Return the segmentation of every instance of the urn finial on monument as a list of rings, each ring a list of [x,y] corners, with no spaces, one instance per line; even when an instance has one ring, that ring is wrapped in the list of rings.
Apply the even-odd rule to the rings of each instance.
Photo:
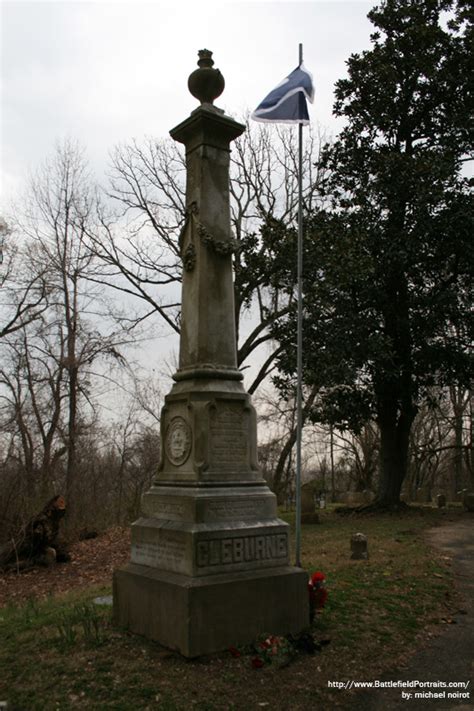
[[[191,94],[195,97],[203,104],[213,104],[214,99],[221,95],[225,86],[225,80],[219,69],[213,69],[214,62],[212,58],[212,51],[204,49],[198,52],[199,59],[198,61],[199,69],[195,70],[188,78],[188,87]]]

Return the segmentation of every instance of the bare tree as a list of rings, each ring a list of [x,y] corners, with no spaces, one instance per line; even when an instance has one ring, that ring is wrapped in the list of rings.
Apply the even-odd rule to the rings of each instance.
[[[278,398],[276,394],[267,392],[259,396],[256,401],[260,411],[259,421],[269,434],[267,444],[261,445],[262,461],[267,462],[267,478],[269,484],[282,503],[294,485],[294,469],[292,457],[293,448],[296,441],[296,401],[294,397],[289,397],[285,400]],[[309,391],[303,393],[303,408],[302,415],[303,425],[307,423],[308,414],[318,394],[318,389],[315,387]],[[272,466],[270,471],[270,461]]]
[[[96,224],[95,213],[96,203],[94,186],[82,151],[71,141],[58,146],[52,159],[45,163],[32,180],[29,199],[25,204],[25,214],[18,217],[18,232],[28,246],[27,262],[30,273],[38,275],[45,281],[48,293],[47,305],[34,331],[4,345],[22,366],[13,364],[14,377],[4,371],[3,377],[12,398],[16,397],[16,418],[18,426],[26,410],[43,446],[44,461],[40,468],[50,470],[53,456],[53,441],[60,439],[64,448],[66,493],[69,515],[73,510],[75,493],[77,488],[76,465],[78,442],[84,423],[81,408],[85,405],[94,406],[91,388],[92,367],[100,359],[109,358],[116,362],[121,360],[120,348],[127,340],[126,332],[112,320],[101,287],[94,285],[97,258],[90,248],[88,235]],[[28,436],[25,431],[23,451],[26,455],[30,446],[34,449],[38,444],[38,440]]]
[[[25,328],[31,323],[40,318],[47,307],[47,295],[48,291],[44,271],[31,274],[25,267],[25,251],[18,243],[16,236],[3,218],[0,218],[0,339]]]
[[[343,465],[344,470],[348,472],[351,484],[356,492],[369,491],[375,491],[376,477],[378,472],[379,442],[379,432],[376,423],[367,421],[358,434],[347,434],[338,430],[335,440],[338,453],[338,457]]]
[[[410,446],[410,460],[409,481],[413,492],[420,486],[439,486],[453,494],[472,484],[472,398],[470,390],[457,386],[452,386],[446,389],[440,388],[432,391],[430,401],[421,408],[415,420]]]
[[[452,467],[452,479],[455,491],[462,489],[464,485],[468,485],[472,486],[474,479],[472,465],[472,412],[473,402],[471,390],[456,386],[449,387],[449,397],[452,410],[451,422],[453,431],[454,447]]]
[[[64,375],[65,371],[61,361],[61,342],[58,353],[51,352],[49,339],[44,333],[28,334],[24,331],[14,340],[10,338],[3,348],[3,361],[0,370],[1,400],[2,404],[1,411],[4,431],[9,430],[18,443],[14,450],[25,476],[26,486],[31,498],[38,494],[45,498],[49,495],[47,479],[54,479],[55,466],[66,450],[61,436]]]

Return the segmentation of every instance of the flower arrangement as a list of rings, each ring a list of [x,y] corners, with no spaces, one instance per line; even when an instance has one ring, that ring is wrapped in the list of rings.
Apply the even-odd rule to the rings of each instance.
[[[275,664],[280,667],[288,666],[299,654],[313,654],[321,651],[323,647],[329,643],[330,639],[324,639],[317,641],[311,631],[304,630],[297,635],[280,636],[265,634],[260,635],[254,643],[250,645],[238,648],[234,646],[229,646],[228,651],[232,657],[237,658],[248,655],[251,657],[250,662],[251,666],[255,669],[260,669],[266,665]]]
[[[321,610],[324,606],[328,597],[328,592],[325,586],[326,577],[322,572],[318,571],[313,573],[308,582],[309,603],[310,619],[310,623],[313,622],[317,610]]]
[[[276,663],[282,665],[288,662],[295,653],[295,649],[286,637],[281,636],[269,635],[264,634],[259,637],[254,644],[254,648],[257,653],[251,660],[252,667],[256,669],[263,667],[266,664]]]
[[[329,643],[329,639],[316,640],[309,628],[296,635],[278,636],[265,633],[260,635],[252,645],[242,647],[230,646],[228,650],[232,657],[237,658],[247,654],[251,655],[251,666],[256,670],[270,664],[276,664],[280,666],[286,666],[300,653],[313,654],[321,650],[323,646]],[[316,571],[311,576],[308,582],[310,624],[314,621],[315,613],[324,607],[328,596],[328,592],[325,586],[326,577],[321,571]]]

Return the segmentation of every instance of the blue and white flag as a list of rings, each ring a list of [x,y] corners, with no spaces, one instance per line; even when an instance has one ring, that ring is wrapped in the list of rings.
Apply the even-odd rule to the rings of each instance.
[[[306,98],[312,103],[314,98],[314,87],[311,73],[302,64],[293,71],[267,95],[251,115],[254,121],[274,123],[294,123],[309,124],[309,117],[307,107]]]

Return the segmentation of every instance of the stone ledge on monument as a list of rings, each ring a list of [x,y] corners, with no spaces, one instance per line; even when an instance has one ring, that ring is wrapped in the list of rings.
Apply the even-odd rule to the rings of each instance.
[[[208,487],[192,486],[155,485],[142,496],[142,513],[147,517],[163,520],[178,521],[186,521],[196,523],[209,523],[271,519],[277,516],[276,497],[265,484],[256,483],[252,485],[230,486],[222,487],[216,486]]]
[[[207,380],[211,390],[216,392],[222,384],[221,381],[243,381],[243,373],[237,368],[230,368],[225,366],[209,364],[204,363],[199,365],[187,366],[178,369],[172,377],[177,382],[188,380],[196,381],[193,388],[194,389],[198,386],[201,393],[202,391],[202,380]],[[212,382],[217,380],[218,383]]]
[[[230,646],[251,643],[262,632],[278,635],[297,634],[308,625],[309,616],[306,571],[288,566],[234,574],[225,574],[202,578],[192,578],[139,565],[130,564],[114,573],[114,618],[116,623],[126,627],[131,631],[155,640],[187,657],[194,657],[224,650]]]
[[[174,383],[172,389],[169,394],[165,396],[165,402],[184,397],[189,395],[193,397],[202,398],[237,397],[235,398],[249,397],[244,388],[242,382],[242,373],[237,369],[232,369],[226,368],[225,372],[230,374],[229,378],[221,377],[221,367],[212,369],[208,368],[207,364],[198,364],[194,366],[187,366],[178,369],[173,377],[177,382]],[[201,371],[201,367],[205,375],[196,374],[196,371]],[[178,377],[182,372],[185,377]]]
[[[192,577],[196,577],[285,565],[289,564],[289,525],[278,518],[248,522],[243,521],[220,523],[191,523],[142,518],[131,525],[131,562],[137,564],[174,572]]]
[[[245,126],[228,116],[216,107],[210,108],[206,105],[202,105],[193,110],[191,115],[171,130],[170,135],[175,141],[185,144],[187,154],[204,145],[230,152],[229,144],[245,131]]]

